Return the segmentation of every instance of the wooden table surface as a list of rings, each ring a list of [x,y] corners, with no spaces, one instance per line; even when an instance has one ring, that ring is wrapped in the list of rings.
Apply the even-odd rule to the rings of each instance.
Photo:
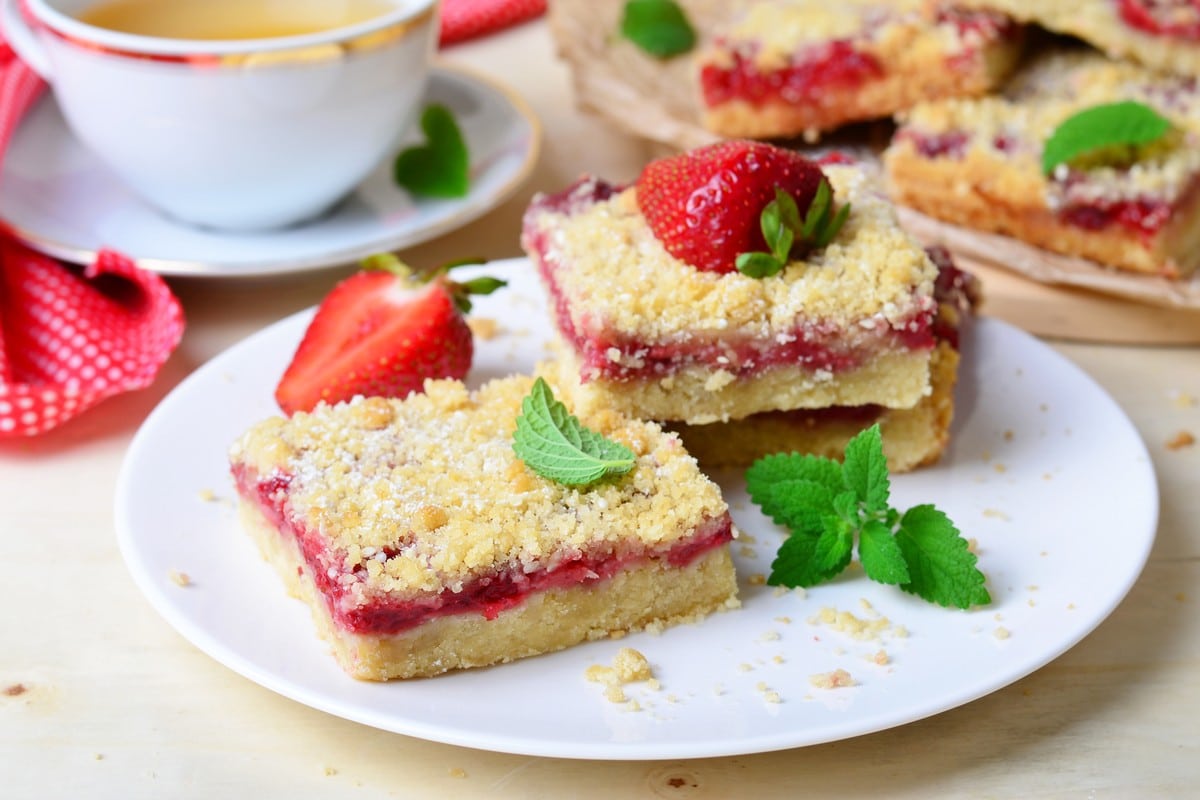
[[[1157,798],[1200,797],[1200,446],[1170,450],[1165,444],[1180,431],[1199,432],[1200,348],[1049,341],[1114,395],[1145,439],[1160,480],[1161,522],[1149,564],[1126,600],[1093,634],[1050,665],[983,699],[917,723],[827,745],[751,756],[668,762],[586,762],[505,755],[436,744],[376,730],[316,711],[259,687],[196,650],[159,617],[135,587],[117,551],[112,509],[115,479],[129,440],[156,403],[190,371],[251,332],[318,300],[345,268],[267,279],[174,281],[190,322],[184,341],[150,390],[115,398],[44,438],[0,443],[0,798],[426,797],[634,797]],[[519,217],[533,190],[559,188],[585,170],[620,180],[633,178],[653,149],[577,112],[542,22],[449,50],[444,58],[486,72],[521,92],[541,117],[546,133],[541,158],[528,184],[511,200],[469,228],[407,251],[406,258],[423,267],[478,251],[494,257],[518,255]],[[1073,297],[996,278],[992,312],[1037,331],[1048,313],[1045,302],[1025,312],[1021,292],[1051,299],[1060,331],[1100,339],[1116,313],[1139,316],[1153,334],[1153,311],[1104,304],[1073,326]],[[1083,496],[1062,498],[1063,504],[1086,504]],[[1192,331],[1196,318],[1171,322]]]

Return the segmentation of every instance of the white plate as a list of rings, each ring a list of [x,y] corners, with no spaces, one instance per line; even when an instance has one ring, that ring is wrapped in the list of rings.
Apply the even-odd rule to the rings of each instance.
[[[0,172],[0,219],[20,240],[49,255],[78,263],[90,262],[101,248],[111,248],[132,257],[145,269],[172,275],[249,276],[320,268],[347,263],[370,254],[413,245],[464,225],[502,202],[526,179],[536,160],[540,142],[540,123],[524,101],[508,90],[471,74],[439,67],[432,69],[424,103],[441,102],[455,113],[471,153],[471,185],[467,197],[447,200],[414,198],[392,181],[390,158],[380,165],[353,194],[317,221],[265,233],[230,234],[190,227],[162,215],[137,198],[105,166],[70,133],[54,98],[48,94],[28,113],[13,138]],[[399,146],[418,141],[420,132],[414,128]]]
[[[1108,616],[1139,575],[1155,535],[1158,503],[1155,476],[1145,447],[1124,413],[1091,379],[1048,347],[1007,324],[983,318],[968,331],[953,443],[940,465],[893,479],[894,503],[901,508],[932,501],[947,511],[977,546],[995,603],[971,613],[935,607],[855,573],[809,591],[806,597],[755,584],[750,576],[765,573],[782,534],[748,503],[739,474],[719,476],[740,529],[755,543],[734,545],[743,607],[694,625],[589,644],[503,666],[387,685],[358,682],[344,675],[315,633],[306,606],[291,598],[236,523],[224,448],[254,421],[276,413],[271,393],[310,317],[306,311],[264,330],[199,369],[164,400],[138,432],[122,468],[116,499],[117,530],[129,569],[153,605],[188,639],[221,663],[276,692],[336,715],[407,735],[484,749],[547,756],[610,759],[688,758],[759,752],[826,742],[903,724],[968,702],[1019,679],[1069,649]],[[474,315],[499,321],[498,336],[480,341],[470,383],[529,369],[545,355],[546,309],[528,261],[516,260],[489,264],[481,271],[509,278],[510,287],[478,301]],[[589,665],[608,662],[624,646],[638,648],[651,662],[662,689],[629,686],[640,712],[608,702],[583,673]],[[863,599],[909,634],[862,642],[807,621],[828,605],[868,618]],[[859,685],[840,689],[815,689],[809,677],[839,668],[847,670]],[[173,569],[187,573],[194,585],[181,588],[170,580]],[[890,663],[878,665],[869,660],[883,649]],[[783,702],[767,702],[761,683]]]

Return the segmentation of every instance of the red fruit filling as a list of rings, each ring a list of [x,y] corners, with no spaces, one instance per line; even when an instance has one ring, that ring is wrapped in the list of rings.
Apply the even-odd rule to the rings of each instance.
[[[1193,41],[1200,41],[1200,0],[1116,0],[1119,15],[1123,22],[1133,28],[1152,35],[1183,39]]]
[[[822,44],[807,51],[783,69],[763,72],[755,65],[754,51],[734,50],[732,66],[724,67],[708,64],[701,70],[700,81],[706,105],[715,106],[739,99],[758,107],[773,103],[796,104],[814,100],[830,90],[849,90],[881,77],[884,69],[872,54],[857,51],[851,41],[840,40]]]
[[[528,574],[517,568],[472,580],[457,593],[447,588],[438,594],[404,600],[377,597],[364,606],[355,602],[352,589],[367,579],[367,570],[362,564],[348,571],[344,566],[345,553],[329,549],[326,539],[291,516],[288,503],[289,476],[276,474],[261,479],[240,464],[232,468],[240,493],[259,508],[281,534],[296,540],[310,574],[326,602],[335,623],[343,630],[362,635],[386,635],[404,632],[434,618],[461,613],[478,613],[491,620],[505,610],[518,606],[532,594],[608,579],[626,567],[662,558],[678,569],[687,566],[697,557],[732,540],[732,521],[729,514],[704,521],[689,539],[679,542],[665,552],[648,552],[639,547],[616,553],[575,553],[545,571]],[[384,550],[385,556],[395,556],[402,541]]]
[[[583,380],[602,378],[617,380],[662,378],[695,363],[725,370],[743,379],[775,367],[787,366],[838,373],[859,367],[879,350],[879,338],[868,346],[854,347],[846,342],[844,329],[835,323],[818,320],[801,323],[781,340],[732,339],[700,340],[690,336],[686,341],[648,342],[622,337],[612,332],[595,336],[575,327],[566,298],[560,290],[553,270],[552,243],[544,231],[529,223],[524,238],[536,253],[539,271],[551,297],[558,329],[580,358]],[[586,177],[559,193],[538,198],[526,219],[532,221],[541,209],[563,213],[579,213],[613,194],[613,185]],[[933,329],[933,305],[883,332],[876,328],[876,334],[889,343],[910,350],[932,349],[935,344]],[[620,359],[610,358],[612,348],[620,352]]]

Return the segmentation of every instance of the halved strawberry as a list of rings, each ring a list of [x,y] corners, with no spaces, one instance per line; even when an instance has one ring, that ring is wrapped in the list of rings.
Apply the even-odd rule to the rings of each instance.
[[[332,404],[358,395],[400,397],[422,390],[425,378],[463,378],[471,366],[474,339],[463,315],[470,308],[468,294],[489,294],[505,282],[485,277],[459,284],[446,277],[447,267],[421,278],[392,256],[375,256],[367,261],[368,270],[355,274],[336,285],[321,303],[274,395],[285,414],[311,410],[320,400]]]
[[[760,217],[765,207],[775,198],[777,188],[794,197],[802,218],[825,178],[818,164],[793,151],[759,142],[731,140],[649,163],[635,182],[639,207],[656,237],[673,256],[701,270],[722,273],[734,271],[738,254],[770,249],[761,230]]]

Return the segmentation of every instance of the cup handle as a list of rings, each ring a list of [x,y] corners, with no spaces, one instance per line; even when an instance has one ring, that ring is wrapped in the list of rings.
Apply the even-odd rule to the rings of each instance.
[[[21,59],[45,80],[50,80],[52,72],[49,59],[21,10],[21,0],[0,0],[0,32]]]

